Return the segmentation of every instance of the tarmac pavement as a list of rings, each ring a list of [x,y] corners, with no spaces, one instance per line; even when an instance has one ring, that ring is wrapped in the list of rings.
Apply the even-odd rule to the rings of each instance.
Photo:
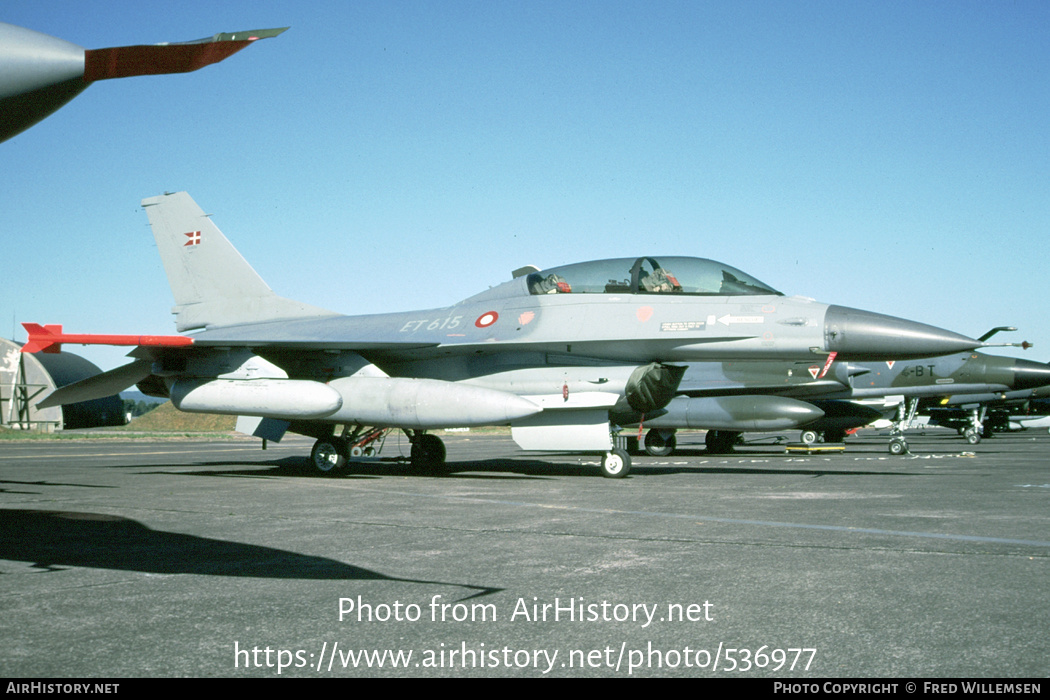
[[[310,472],[308,439],[289,439],[264,451],[249,440],[103,440],[0,442],[0,675],[11,677],[485,677],[1044,678],[1050,670],[1050,436],[1043,430],[996,436],[973,447],[947,430],[909,437],[911,455],[890,456],[884,438],[870,432],[849,440],[845,454],[790,455],[768,441],[729,455],[707,455],[701,433],[680,436],[680,450],[667,458],[638,456],[628,479],[601,479],[596,456],[523,454],[505,435],[443,434],[453,474],[423,477],[393,459],[373,460],[327,478]],[[407,454],[408,442],[392,433],[381,456]]]

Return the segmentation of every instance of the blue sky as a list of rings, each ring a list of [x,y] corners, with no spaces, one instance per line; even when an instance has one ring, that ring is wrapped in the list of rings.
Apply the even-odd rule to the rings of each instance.
[[[1044,310],[1050,286],[1050,90],[1050,4],[1043,2],[787,2],[541,2],[288,2],[9,1],[0,6],[0,21],[41,31],[89,48],[191,40],[225,31],[290,26],[291,30],[195,73],[98,82],[50,118],[0,146],[0,241],[4,243],[0,335],[24,340],[20,322],[60,323],[73,333],[174,333],[171,296],[139,200],[167,191],[188,190],[277,293],[347,314],[443,307],[509,278],[512,268],[646,254],[707,256],[736,266],[784,292],[922,321],[975,336],[999,324],[1021,327],[1002,340],[1033,340],[1035,349],[1004,353],[1046,362],[1050,354]],[[108,370],[123,363],[124,350],[70,347]]]

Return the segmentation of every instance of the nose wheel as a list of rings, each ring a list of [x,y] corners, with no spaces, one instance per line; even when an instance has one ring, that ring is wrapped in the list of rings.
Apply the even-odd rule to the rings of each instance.
[[[889,443],[889,453],[893,455],[899,455],[906,454],[910,451],[907,443],[902,437],[893,437]]]
[[[616,448],[602,456],[601,467],[602,476],[606,478],[624,478],[630,471],[631,463],[631,459],[627,452],[618,448]]]

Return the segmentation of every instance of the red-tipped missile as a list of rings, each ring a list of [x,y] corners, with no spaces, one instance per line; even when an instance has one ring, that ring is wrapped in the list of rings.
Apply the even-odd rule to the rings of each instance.
[[[0,22],[0,141],[6,140],[45,118],[71,100],[95,81],[134,76],[189,72],[223,60],[257,40],[277,36],[288,28],[257,30],[217,34],[211,37],[188,42],[106,48],[90,50],[42,33]]]
[[[42,325],[34,323],[22,323],[28,334],[28,340],[20,351],[27,353],[59,353],[63,343],[90,345],[137,346],[166,347],[182,347],[192,345],[194,338],[183,336],[119,335],[89,334],[67,334],[62,332],[62,325]]]

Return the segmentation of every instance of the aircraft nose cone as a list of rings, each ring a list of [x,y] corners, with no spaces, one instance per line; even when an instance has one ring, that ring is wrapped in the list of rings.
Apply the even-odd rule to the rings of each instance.
[[[1020,359],[1014,361],[1013,369],[1014,377],[1014,390],[1029,389],[1050,385],[1050,364],[1041,363]]]
[[[825,341],[828,352],[838,352],[840,359],[863,360],[885,360],[932,357],[970,350],[981,346],[982,342],[957,333],[933,326],[886,315],[833,305],[828,307],[825,318]]]

